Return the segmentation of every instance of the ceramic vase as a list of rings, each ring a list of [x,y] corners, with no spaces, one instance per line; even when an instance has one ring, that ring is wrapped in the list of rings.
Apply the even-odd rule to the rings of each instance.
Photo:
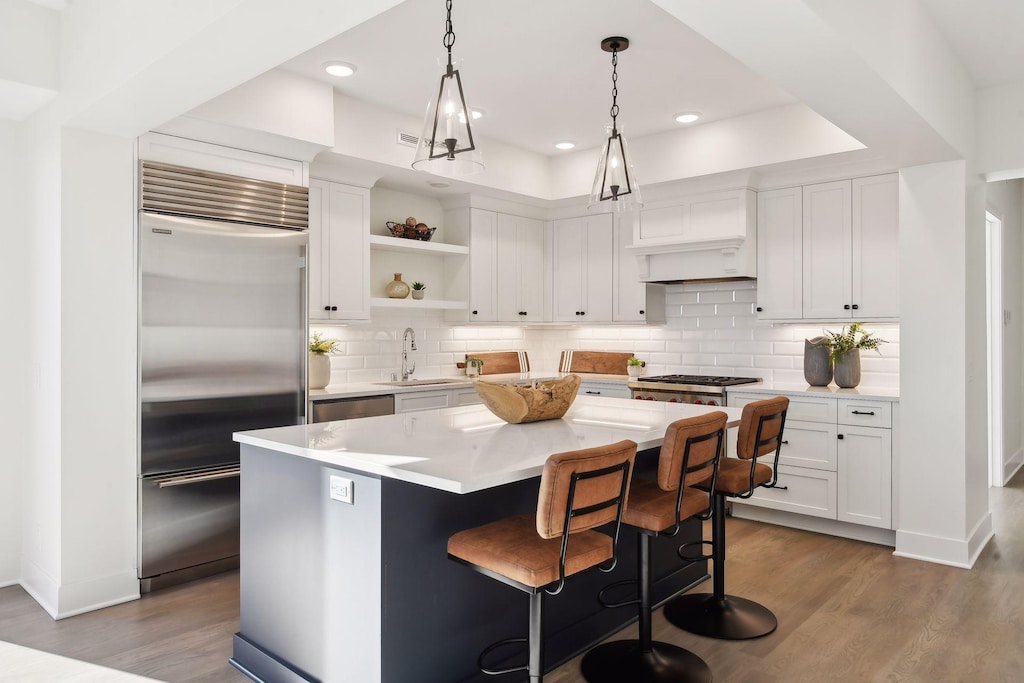
[[[829,358],[830,350],[827,337],[821,336],[810,339],[805,339],[804,354],[804,373],[805,381],[811,386],[826,386],[833,380],[833,369]]]
[[[385,287],[385,293],[388,298],[394,298],[399,299],[408,297],[411,290],[408,284],[402,281],[402,273],[394,273],[394,280]]]
[[[309,389],[323,389],[330,383],[331,371],[331,365],[329,356],[325,354],[309,353],[309,368],[308,372],[309,380]]]
[[[859,385],[861,378],[860,349],[852,349],[839,355],[835,363],[834,372],[836,384],[841,388],[853,388]]]

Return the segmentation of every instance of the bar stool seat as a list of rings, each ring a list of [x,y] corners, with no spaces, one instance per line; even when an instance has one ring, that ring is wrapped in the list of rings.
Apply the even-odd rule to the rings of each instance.
[[[616,640],[604,643],[590,650],[581,661],[581,671],[587,683],[710,683],[712,676],[710,668],[699,656],[678,646],[652,640],[652,581],[650,556],[652,538],[662,535],[673,536],[678,533],[682,521],[703,515],[709,510],[709,494],[694,487],[704,482],[713,489],[727,422],[726,413],[717,412],[676,421],[669,425],[660,454],[657,481],[632,479],[623,522],[636,528],[638,536],[637,579],[631,582],[619,582],[606,587],[598,598],[607,607],[638,605],[638,639]],[[603,593],[618,586],[633,583],[637,585],[638,599],[619,603],[606,602]]]
[[[719,464],[717,477],[713,484],[704,481],[696,486],[712,493],[712,555],[714,571],[712,593],[691,593],[674,598],[665,605],[664,617],[675,626],[691,633],[719,639],[738,640],[762,637],[774,631],[779,623],[771,610],[755,601],[725,593],[726,526],[725,521],[726,498],[749,498],[757,487],[775,487],[777,480],[778,463],[789,400],[782,396],[750,403],[744,406],[737,437],[736,458],[723,458]],[[774,466],[758,463],[757,458],[774,454]]]
[[[448,557],[476,571],[530,595],[528,637],[507,639],[491,644],[480,653],[477,662],[481,671],[490,675],[527,672],[530,683],[542,683],[544,667],[544,633],[543,626],[544,596],[560,593],[567,577],[593,567],[610,573],[616,564],[615,551],[637,443],[626,440],[614,444],[552,455],[546,461],[541,480],[536,514],[514,516],[456,533],[448,539]],[[485,660],[498,648],[517,643],[528,644],[528,664],[497,670],[487,666]],[[614,536],[593,529],[614,522]]]

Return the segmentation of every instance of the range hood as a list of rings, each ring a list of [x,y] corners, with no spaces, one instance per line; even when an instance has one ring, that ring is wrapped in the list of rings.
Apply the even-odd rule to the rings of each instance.
[[[698,281],[727,281],[750,280],[756,278],[756,194],[750,189],[738,189],[679,198],[647,206],[634,217],[634,243],[625,247],[636,257],[639,279],[644,282],[665,284]]]

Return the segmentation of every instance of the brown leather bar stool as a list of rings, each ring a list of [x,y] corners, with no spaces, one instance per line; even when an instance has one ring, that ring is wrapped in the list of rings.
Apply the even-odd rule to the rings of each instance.
[[[448,541],[448,557],[478,572],[518,589],[530,595],[528,638],[511,638],[489,645],[478,657],[478,667],[486,674],[494,675],[526,671],[531,683],[542,683],[544,668],[543,608],[545,594],[557,595],[563,588],[566,577],[596,566],[608,573],[616,564],[615,551],[637,443],[625,440],[615,444],[552,455],[547,460],[542,474],[536,515],[518,515],[457,533]],[[525,666],[503,669],[492,669],[485,666],[484,659],[500,646],[525,642],[529,645],[529,663]],[[614,537],[592,529],[611,522],[615,523]]]
[[[719,639],[738,640],[762,637],[777,629],[777,618],[768,608],[748,599],[725,594],[725,554],[726,550],[725,513],[726,497],[745,499],[751,497],[757,486],[774,487],[777,482],[778,462],[789,399],[784,397],[777,397],[744,405],[737,438],[736,458],[722,458],[713,488],[706,483],[698,484],[698,488],[712,491],[712,531],[713,593],[688,594],[677,597],[666,604],[663,614],[670,623],[688,632]],[[774,453],[774,466],[758,463],[758,458]]]
[[[652,585],[650,555],[652,538],[660,535],[675,536],[683,520],[701,516],[709,510],[709,494],[692,487],[703,480],[713,487],[728,416],[720,410],[693,418],[678,420],[669,425],[660,451],[657,482],[638,479],[632,479],[623,523],[635,527],[638,533],[637,583],[639,598],[631,602],[611,603],[601,600],[605,606],[614,607],[637,604],[639,614],[639,638],[635,640],[616,640],[599,645],[588,652],[581,662],[583,678],[590,683],[709,683],[712,679],[710,668],[700,657],[685,649],[652,639]],[[608,586],[605,591],[620,585],[634,582],[621,582]]]

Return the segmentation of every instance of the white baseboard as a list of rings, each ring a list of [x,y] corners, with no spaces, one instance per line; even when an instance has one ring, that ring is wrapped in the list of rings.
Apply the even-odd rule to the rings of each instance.
[[[87,581],[63,585],[58,584],[47,574],[31,563],[25,563],[21,585],[29,594],[53,619],[58,620],[87,612],[138,599],[140,596],[139,581],[134,571],[121,573]]]
[[[1002,483],[1006,485],[1024,464],[1024,450],[1018,449],[1010,458],[1004,461]]]
[[[895,556],[926,561],[960,568],[969,569],[973,566],[981,552],[994,535],[991,514],[987,513],[975,526],[965,540],[940,537],[903,530],[897,530]]]
[[[0,579],[0,588],[4,588],[15,585],[17,585],[21,582],[17,580],[6,580]]]
[[[731,514],[735,517],[770,523],[793,528],[836,536],[893,547],[896,543],[895,531],[866,526],[756,506],[744,505],[734,501]]]

